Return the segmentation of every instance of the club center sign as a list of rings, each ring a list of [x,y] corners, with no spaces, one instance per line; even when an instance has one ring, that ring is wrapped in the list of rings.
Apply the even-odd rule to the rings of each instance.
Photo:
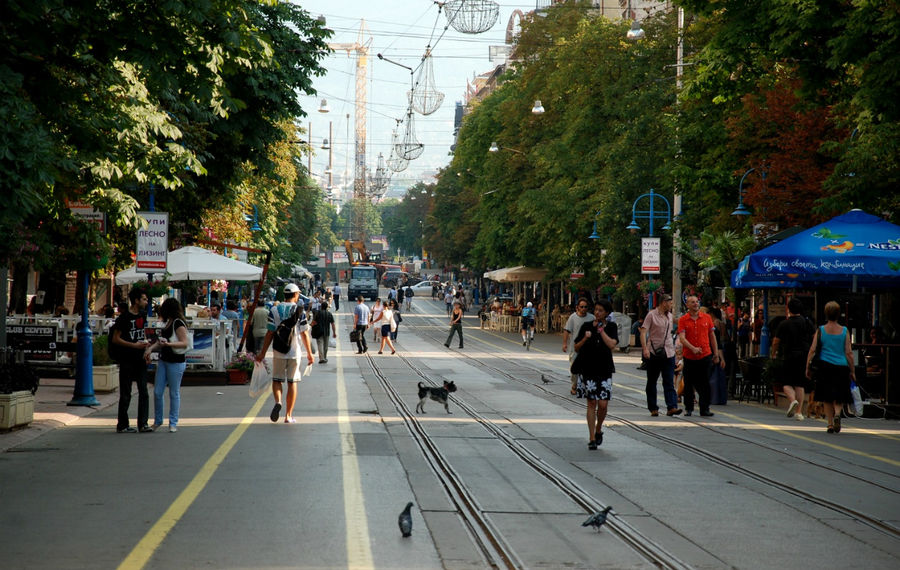
[[[168,212],[138,212],[138,214],[147,223],[137,230],[136,249],[136,271],[148,273],[164,273],[167,268],[168,236]]]

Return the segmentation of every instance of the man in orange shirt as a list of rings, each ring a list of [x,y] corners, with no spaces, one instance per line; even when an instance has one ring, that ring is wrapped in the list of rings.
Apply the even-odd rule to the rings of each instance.
[[[694,389],[699,393],[700,416],[710,417],[714,415],[710,410],[710,386],[709,381],[711,363],[718,363],[718,348],[714,332],[714,325],[710,316],[699,311],[700,306],[699,299],[695,296],[690,296],[685,300],[688,312],[679,319],[678,324],[679,337],[683,348],[684,407],[686,416],[692,415],[694,404]]]

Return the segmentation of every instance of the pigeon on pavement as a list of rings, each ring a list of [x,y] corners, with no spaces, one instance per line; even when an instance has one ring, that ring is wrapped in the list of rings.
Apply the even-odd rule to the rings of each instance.
[[[612,508],[611,506],[608,506],[602,511],[594,514],[589,517],[586,521],[582,523],[582,526],[594,526],[598,532],[601,530],[601,526],[605,523],[607,519],[607,515]]]
[[[409,502],[401,513],[398,518],[398,524],[403,537],[407,537],[411,536],[412,526],[412,520],[410,511],[414,503]]]
[[[553,381],[547,378],[546,378],[544,374],[541,374],[541,381],[545,384],[553,383],[551,382]]]

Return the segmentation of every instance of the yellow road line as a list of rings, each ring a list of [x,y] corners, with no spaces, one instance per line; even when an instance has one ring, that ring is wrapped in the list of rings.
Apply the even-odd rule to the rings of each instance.
[[[344,504],[346,532],[346,544],[348,568],[374,568],[365,509],[365,504],[359,467],[349,414],[347,394],[341,356],[339,352],[340,341],[337,352],[337,380],[336,384],[338,421],[341,443]]]
[[[877,461],[883,462],[893,466],[900,466],[900,461],[863,452],[855,449],[833,444],[809,437],[775,426],[745,419],[735,415],[717,410],[716,413],[731,418],[740,422],[757,426],[794,438],[807,442],[827,447],[839,451],[856,455]]]
[[[228,437],[205,463],[197,474],[123,561],[118,568],[123,570],[139,569],[145,566],[171,530],[176,525],[206,486],[218,468],[254,420],[268,397],[268,393],[260,396],[248,413],[235,428]]]

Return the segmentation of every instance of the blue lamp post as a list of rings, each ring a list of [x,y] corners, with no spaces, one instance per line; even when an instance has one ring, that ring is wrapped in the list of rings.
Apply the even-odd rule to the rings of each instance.
[[[662,229],[667,230],[671,229],[671,207],[668,199],[662,195],[658,194],[651,188],[650,192],[641,195],[633,202],[632,209],[632,222],[625,228],[633,232],[638,232],[641,228],[637,223],[637,219],[649,219],[649,237],[654,237],[654,221],[658,219],[666,222]],[[649,201],[649,205],[647,209],[639,210],[637,205],[646,197]],[[664,211],[655,208],[655,202],[657,199],[662,200],[665,207]],[[649,308],[653,309],[653,295],[649,295]]]
[[[92,333],[89,321],[88,301],[91,269],[81,269],[77,274],[82,283],[82,318],[77,329],[76,376],[73,397],[66,405],[73,406],[92,406],[100,404],[95,396],[93,384],[93,356]]]
[[[743,201],[744,194],[743,187],[744,180],[750,173],[755,171],[755,168],[750,168],[741,177],[739,185],[739,203],[735,210],[730,214],[733,216],[749,216],[751,213],[746,207]],[[767,170],[761,168],[760,174],[763,181],[765,183],[767,175]]]
[[[593,230],[591,234],[587,238],[594,240],[601,238],[597,231],[597,218],[601,212],[601,210],[599,210],[595,213],[593,225]]]

